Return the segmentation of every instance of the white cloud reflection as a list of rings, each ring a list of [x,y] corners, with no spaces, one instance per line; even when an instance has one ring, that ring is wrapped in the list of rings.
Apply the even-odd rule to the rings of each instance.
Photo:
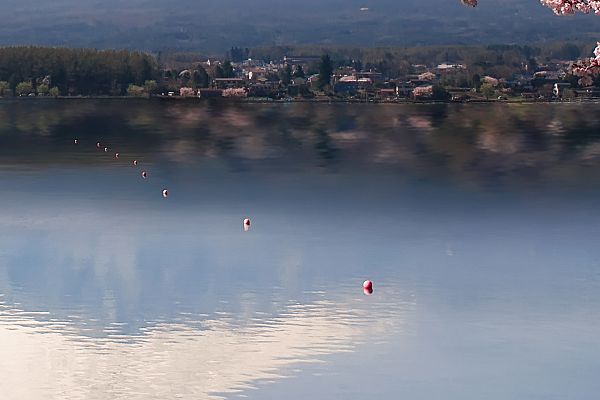
[[[272,381],[285,376],[284,369],[298,363],[319,362],[321,356],[348,351],[365,339],[379,338],[400,321],[393,316],[382,324],[367,324],[366,312],[353,309],[349,301],[344,307],[328,301],[318,301],[310,305],[298,304],[289,306],[283,314],[270,318],[258,314],[241,326],[233,324],[226,316],[212,320],[169,323],[158,323],[142,329],[140,335],[132,336],[120,334],[117,326],[107,330],[108,337],[96,338],[83,335],[75,322],[49,319],[47,313],[24,312],[2,303],[0,298],[0,391],[6,399],[163,399],[171,398],[194,399],[215,399],[253,387],[257,381]]]

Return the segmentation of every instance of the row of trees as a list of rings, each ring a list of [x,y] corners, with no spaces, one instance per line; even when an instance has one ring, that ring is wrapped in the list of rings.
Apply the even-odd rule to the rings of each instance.
[[[471,74],[488,75],[507,79],[517,74],[534,72],[539,65],[555,60],[575,60],[588,57],[594,52],[594,46],[586,42],[554,42],[534,45],[442,46],[425,46],[406,48],[398,47],[364,48],[341,46],[283,46],[263,47],[252,49],[251,56],[256,59],[277,60],[287,55],[306,56],[329,54],[335,66],[351,66],[357,69],[373,69],[393,79],[415,73],[413,65],[420,64],[431,66],[446,62],[466,64],[471,70]],[[308,74],[318,73],[318,62],[308,68]]]
[[[139,52],[106,50],[29,47],[6,47],[0,49],[0,81],[5,82],[0,90],[5,92],[9,90],[18,95],[30,93],[49,94],[56,91],[63,95],[121,95],[125,94],[129,85],[144,85],[145,81],[154,80],[159,74],[158,64],[151,55]]]
[[[10,93],[12,93],[18,96],[27,96],[33,94],[44,96],[51,96],[56,97],[60,95],[60,91],[57,86],[51,87],[45,83],[38,84],[35,89],[30,81],[26,81],[20,82],[12,89],[10,84],[6,81],[0,81],[0,96],[4,96]]]

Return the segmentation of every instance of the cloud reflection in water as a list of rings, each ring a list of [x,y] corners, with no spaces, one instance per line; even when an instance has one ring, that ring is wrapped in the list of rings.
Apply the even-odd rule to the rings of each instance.
[[[165,322],[153,324],[141,329],[140,335],[123,335],[117,326],[108,327],[106,337],[92,337],[82,334],[79,328],[81,321],[66,321],[50,319],[48,313],[27,312],[0,302],[0,373],[3,378],[0,382],[0,390],[6,398],[15,399],[36,398],[59,399],[161,399],[169,398],[212,399],[253,387],[256,382],[284,378],[283,369],[298,363],[319,362],[323,356],[352,350],[354,346],[367,339],[382,339],[393,325],[396,332],[402,316],[397,312],[386,312],[386,323],[371,323],[383,315],[368,315],[364,307],[354,307],[360,301],[354,300],[341,304],[323,300],[308,304],[289,305],[283,314],[266,319],[259,315],[240,326],[225,317],[201,321],[189,319],[185,322]]]

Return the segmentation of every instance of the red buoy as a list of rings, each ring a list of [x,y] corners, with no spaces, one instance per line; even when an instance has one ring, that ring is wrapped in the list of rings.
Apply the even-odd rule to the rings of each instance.
[[[243,222],[244,225],[246,226],[250,226],[251,224],[250,220],[249,218],[245,218]]]
[[[372,295],[373,293],[373,289],[364,289],[363,287],[363,293],[368,296]]]
[[[142,178],[146,179],[147,177],[147,173],[146,171],[142,171],[141,175],[142,177]]]
[[[372,292],[373,288],[373,284],[371,280],[365,280],[363,284],[363,289],[367,290]]]

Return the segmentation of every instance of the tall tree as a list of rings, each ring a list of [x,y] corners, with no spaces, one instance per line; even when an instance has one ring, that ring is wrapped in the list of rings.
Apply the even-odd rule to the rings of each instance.
[[[294,72],[293,76],[296,78],[304,78],[305,76],[305,74],[302,65],[297,65]]]
[[[225,76],[225,72],[222,66],[220,65],[216,65],[213,71],[213,74],[214,78],[224,78]]]
[[[333,72],[333,64],[329,54],[326,54],[321,57],[319,64],[319,68],[318,85],[320,89],[322,89],[329,85],[330,85]]]
[[[7,91],[8,91],[9,87],[9,83],[6,81],[0,81],[0,96],[4,96]]]
[[[236,47],[232,47],[228,53],[228,58],[234,62],[241,62],[248,58],[249,53],[249,49],[247,48],[244,49]]]
[[[207,88],[209,85],[209,77],[207,72],[204,67],[200,64],[198,64],[192,74],[192,87],[196,88],[200,87],[201,88]]]
[[[234,77],[234,72],[233,67],[230,60],[225,60],[222,67],[224,76],[222,77],[226,78],[230,78]]]
[[[289,85],[292,79],[292,68],[290,64],[286,64],[282,71],[281,70],[280,79],[284,85]]]

